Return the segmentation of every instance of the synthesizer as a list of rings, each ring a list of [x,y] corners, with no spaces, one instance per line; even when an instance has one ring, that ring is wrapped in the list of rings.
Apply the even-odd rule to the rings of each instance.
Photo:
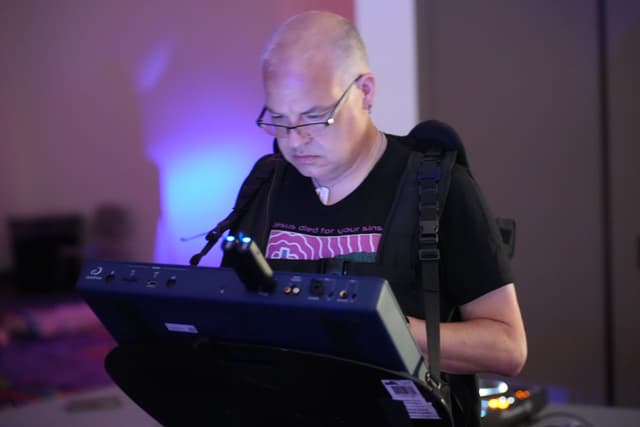
[[[118,343],[143,342],[148,339],[206,339],[257,344],[326,354],[357,361],[408,374],[417,378],[425,378],[426,366],[388,282],[380,278],[299,273],[273,272],[273,282],[267,287],[250,286],[232,269],[176,265],[88,260],[82,269],[76,288]]]

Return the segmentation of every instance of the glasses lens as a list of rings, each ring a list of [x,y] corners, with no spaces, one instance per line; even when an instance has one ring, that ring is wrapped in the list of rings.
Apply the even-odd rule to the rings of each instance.
[[[305,125],[296,129],[300,135],[303,135],[309,137],[315,137],[320,135],[325,132],[328,127],[326,123],[314,123],[312,124]]]
[[[315,137],[320,135],[325,132],[328,126],[327,123],[317,123],[303,124],[290,129],[285,126],[280,126],[270,123],[263,123],[259,125],[265,132],[280,139],[286,139],[289,135],[290,132],[297,132],[299,136],[308,137]]]
[[[274,136],[279,138],[286,137],[287,133],[287,129],[283,127],[278,127],[273,125],[269,123],[264,123],[260,124],[260,126],[264,131],[270,135]]]

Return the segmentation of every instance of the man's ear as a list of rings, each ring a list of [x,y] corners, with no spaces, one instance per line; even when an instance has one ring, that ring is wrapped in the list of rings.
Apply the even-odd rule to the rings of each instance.
[[[376,85],[376,81],[375,77],[373,73],[364,73],[358,82],[358,87],[363,94],[363,109],[370,111],[374,103],[375,99]]]

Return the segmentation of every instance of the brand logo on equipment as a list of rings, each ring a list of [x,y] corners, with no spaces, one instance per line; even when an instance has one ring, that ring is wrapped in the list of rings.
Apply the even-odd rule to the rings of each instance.
[[[95,268],[90,271],[90,274],[96,276],[96,275],[100,275],[102,273],[103,269],[100,265],[99,267]]]
[[[91,269],[88,276],[85,276],[85,279],[94,280],[94,279],[98,280],[101,279],[100,274],[102,273],[103,269],[103,267],[99,266],[98,267]]]

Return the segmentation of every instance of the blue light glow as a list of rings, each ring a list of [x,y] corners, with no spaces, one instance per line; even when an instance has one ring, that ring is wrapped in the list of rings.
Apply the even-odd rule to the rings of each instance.
[[[259,156],[269,151],[260,148],[261,141],[252,144],[248,141],[243,141],[241,135],[236,135],[232,138],[219,138],[223,141],[235,141],[234,145],[224,144],[206,138],[198,142],[177,140],[173,143],[160,144],[149,150],[148,155],[156,164],[159,171],[162,214],[158,223],[155,254],[155,262],[179,264],[186,264],[193,254],[199,252],[206,242],[204,238],[181,242],[180,237],[192,235],[210,230],[231,211],[237,193],[242,182]],[[208,256],[204,257],[200,265],[218,266],[222,256],[220,246],[216,244]]]

